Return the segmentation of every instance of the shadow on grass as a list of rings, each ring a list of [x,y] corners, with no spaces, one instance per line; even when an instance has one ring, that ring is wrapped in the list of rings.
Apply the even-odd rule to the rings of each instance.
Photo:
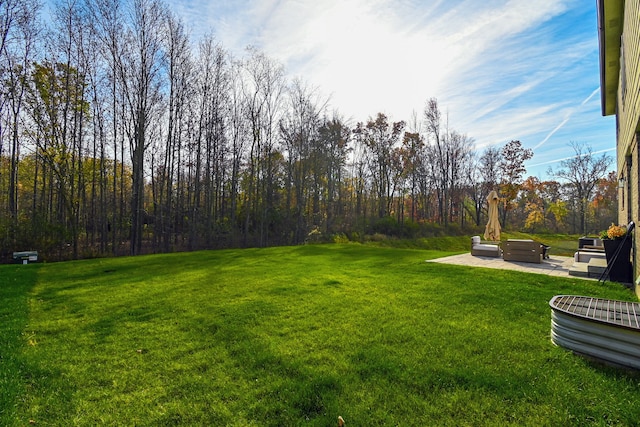
[[[0,266],[0,275],[4,282],[0,289],[0,363],[0,425],[26,425],[37,422],[31,418],[37,415],[42,418],[55,419],[60,412],[73,413],[72,402],[72,388],[65,385],[66,380],[62,371],[58,369],[48,360],[44,361],[33,357],[30,349],[38,345],[38,337],[30,332],[30,312],[32,304],[37,304],[32,293],[37,285],[42,270],[45,265],[32,265]],[[32,400],[45,395],[57,404],[31,406]],[[24,407],[29,407],[29,419],[25,418]],[[51,415],[52,407],[55,414]]]
[[[29,371],[23,359],[23,350],[25,345],[30,345],[29,337],[25,335],[25,329],[28,323],[29,309],[29,294],[36,282],[40,265],[6,265],[0,267],[0,277],[2,277],[2,283],[0,287],[0,419],[0,425],[13,425],[16,415],[19,396],[24,393],[23,382]]]
[[[250,425],[334,425],[338,414],[354,425],[564,425],[603,417],[623,425],[637,419],[631,406],[615,406],[638,395],[638,383],[608,375],[603,385],[601,372],[593,370],[551,344],[548,336],[550,327],[549,298],[558,293],[581,292],[625,297],[615,286],[520,273],[424,263],[431,251],[361,247],[353,245],[311,246],[212,252],[63,264],[39,273],[48,281],[37,285],[31,293],[26,286],[16,342],[23,352],[21,383],[15,381],[8,412],[0,417],[0,425],[24,425],[28,416],[40,424],[74,425],[175,425]],[[29,348],[26,337],[19,334],[25,330],[37,332],[42,344]]]
[[[244,382],[255,384],[252,391],[255,403],[247,409],[248,418],[265,425],[274,425],[274,420],[279,420],[277,425],[300,425],[306,423],[325,425],[336,416],[339,399],[343,388],[340,376],[335,372],[331,372],[306,363],[288,354],[286,350],[280,347],[267,337],[256,334],[254,324],[259,329],[258,323],[269,322],[269,318],[278,316],[278,309],[275,305],[259,300],[240,303],[224,309],[229,311],[226,316],[227,320],[216,332],[215,339],[225,347],[228,353],[245,377]]]

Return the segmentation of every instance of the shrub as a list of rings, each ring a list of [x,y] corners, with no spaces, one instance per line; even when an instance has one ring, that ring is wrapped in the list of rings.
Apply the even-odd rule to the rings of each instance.
[[[350,241],[348,237],[343,233],[335,233],[333,236],[332,241],[335,243],[349,243]]]

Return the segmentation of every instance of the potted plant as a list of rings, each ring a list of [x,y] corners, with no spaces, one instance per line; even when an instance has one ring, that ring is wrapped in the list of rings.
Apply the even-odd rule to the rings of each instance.
[[[604,245],[607,264],[609,271],[609,280],[624,283],[632,283],[632,269],[630,257],[632,242],[631,238],[626,238],[627,232],[627,226],[623,225],[616,225],[612,223],[611,226],[600,234],[602,240]]]
[[[623,239],[627,232],[627,225],[616,225],[612,223],[610,227],[607,230],[603,230],[600,234],[600,238],[603,240],[618,240]]]

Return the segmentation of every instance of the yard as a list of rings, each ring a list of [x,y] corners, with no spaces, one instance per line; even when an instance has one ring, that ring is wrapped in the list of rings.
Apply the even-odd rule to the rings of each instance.
[[[0,266],[0,425],[127,425],[334,426],[340,414],[348,426],[405,425],[518,425],[634,425],[640,421],[640,375],[590,362],[550,343],[550,299],[556,294],[576,294],[634,301],[633,293],[617,284],[429,263],[425,259],[448,255],[442,251],[376,247],[351,244],[186,253],[48,264]]]

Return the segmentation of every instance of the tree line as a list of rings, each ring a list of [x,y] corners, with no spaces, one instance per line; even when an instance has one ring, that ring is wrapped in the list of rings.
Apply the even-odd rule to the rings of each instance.
[[[437,100],[432,97],[410,121],[394,121],[381,113],[355,123],[329,108],[329,100],[300,78],[288,79],[284,67],[255,48],[248,47],[243,57],[235,57],[210,35],[193,43],[184,25],[161,0],[59,1],[45,26],[37,0],[1,0],[0,15],[0,255],[7,260],[13,250],[37,249],[50,259],[58,259],[212,248],[299,244],[311,240],[361,239],[375,233],[406,237],[481,229],[486,221],[486,197],[492,189],[500,190],[502,227],[540,231],[587,233],[603,227],[615,218],[616,176],[605,174],[611,159],[594,155],[588,147],[573,143],[575,156],[550,173],[561,181],[542,181],[526,175],[524,163],[534,155],[517,140],[477,150],[472,137],[450,128]]]

